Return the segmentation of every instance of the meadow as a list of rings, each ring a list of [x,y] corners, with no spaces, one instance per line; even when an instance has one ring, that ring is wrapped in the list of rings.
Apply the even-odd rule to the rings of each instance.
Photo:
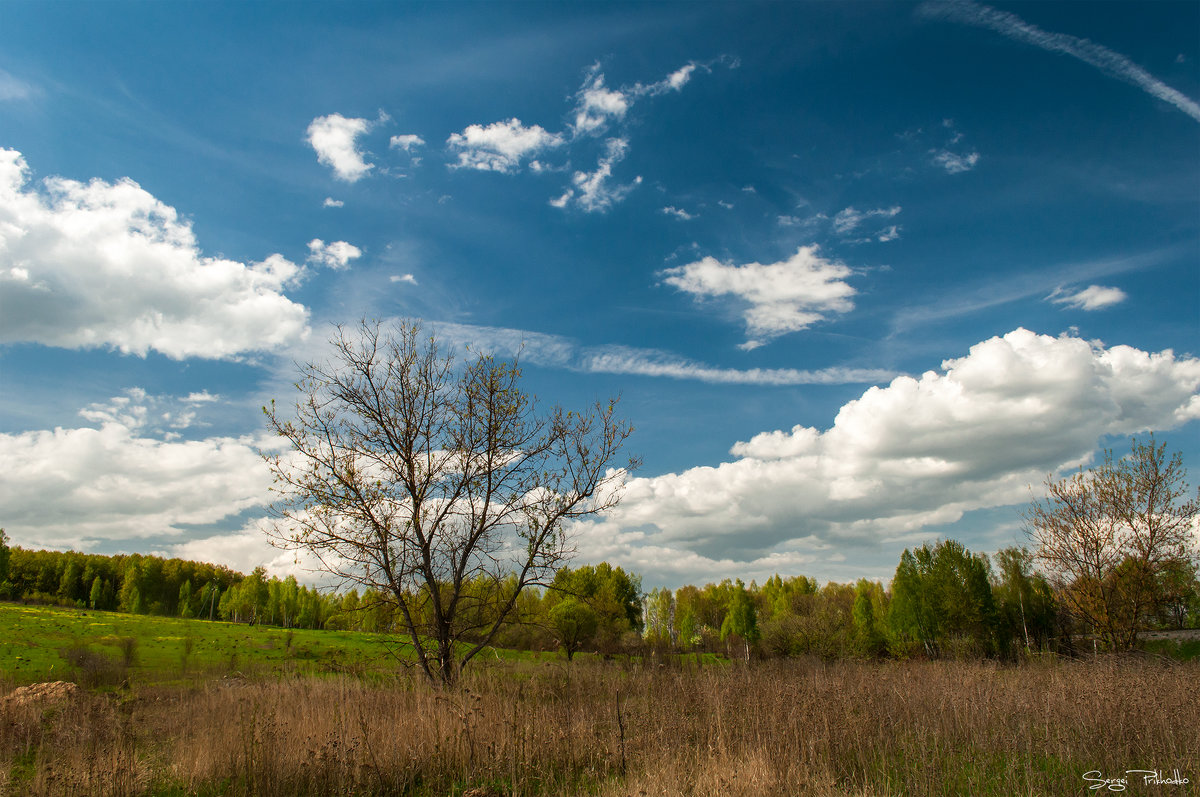
[[[342,632],[292,632],[262,627],[2,605],[5,695],[24,683],[71,670],[61,651],[83,644],[123,664],[121,638],[137,638],[133,659],[119,684],[97,684],[65,702],[43,705],[0,698],[0,793],[39,795],[570,795],[946,795],[1097,794],[1085,777],[1123,777],[1127,769],[1179,770],[1189,785],[1128,785],[1129,793],[1189,794],[1200,776],[1198,664],[1145,655],[1066,660],[1053,658],[1010,665],[984,661],[827,662],[814,658],[715,664],[676,659],[578,657],[570,665],[559,656],[495,655],[468,670],[457,689],[435,690],[395,659],[380,658],[382,638]],[[187,638],[193,639],[186,667],[181,656]],[[11,669],[9,651],[23,657]]]
[[[280,675],[297,672],[365,672],[385,663],[387,656],[386,639],[378,635],[335,631],[294,630],[263,626],[17,604],[0,604],[0,676],[16,684],[50,680],[94,680],[88,686],[115,686],[128,679],[141,685],[192,682],[198,677],[242,672],[257,675]]]

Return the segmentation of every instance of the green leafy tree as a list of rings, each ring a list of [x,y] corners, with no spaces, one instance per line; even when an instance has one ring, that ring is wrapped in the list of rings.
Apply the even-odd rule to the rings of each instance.
[[[121,611],[138,614],[145,612],[145,602],[139,584],[141,575],[140,558],[135,555],[129,559],[123,571],[119,595],[119,606]]]
[[[888,625],[893,634],[893,652],[903,655],[909,642],[917,642],[931,658],[937,653],[936,645],[940,632],[928,584],[928,575],[932,567],[932,552],[924,546],[914,552],[904,549],[892,582],[892,597],[888,619]]]
[[[346,628],[354,630],[361,630],[360,624],[361,616],[359,611],[361,604],[360,596],[356,589],[352,589],[343,596],[340,603],[340,615],[343,619],[344,624]]]
[[[996,611],[989,578],[989,564],[983,556],[975,556],[955,540],[946,540],[933,547],[926,545],[912,551],[904,550],[892,584],[892,597],[888,622],[902,653],[908,643],[918,643],[930,657],[940,657],[946,644],[951,642],[958,652],[984,655],[995,651]]]
[[[731,596],[727,613],[721,625],[721,639],[724,643],[732,636],[736,636],[743,644],[745,659],[749,662],[752,643],[758,642],[759,634],[757,622],[757,612],[754,601],[742,582],[738,580]]]
[[[599,626],[599,618],[595,611],[583,601],[573,597],[567,597],[556,604],[549,612],[549,618],[562,648],[567,656],[568,662],[572,660],[574,654],[594,638]]]
[[[262,565],[254,568],[250,575],[245,578],[242,583],[242,588],[245,592],[245,601],[248,607],[249,621],[253,623],[258,622],[266,613],[269,596],[269,587],[265,569]]]
[[[586,565],[576,569],[564,567],[557,570],[547,597],[551,610],[556,602],[565,597],[574,597],[586,603],[597,615],[598,625],[595,640],[598,648],[606,654],[616,651],[624,634],[631,631],[640,632],[642,627],[642,606],[640,578],[606,562],[595,565]]]
[[[807,601],[819,591],[819,586],[815,580],[802,575],[785,579],[776,573],[764,583],[759,592],[760,619],[769,619],[779,613],[794,615],[805,611]]]
[[[1200,609],[1200,581],[1197,577],[1197,569],[1194,564],[1185,562],[1174,562],[1164,567],[1159,575],[1159,591],[1161,596],[1158,620],[1163,626],[1179,630],[1186,627],[1189,616]]]
[[[294,575],[287,575],[280,590],[280,598],[282,617],[284,627],[290,627],[295,625],[299,610],[299,585]]]
[[[190,618],[194,616],[194,610],[192,606],[192,599],[193,595],[192,584],[190,580],[185,580],[180,588],[178,599],[179,616],[183,618]]]
[[[700,617],[699,601],[700,591],[696,586],[687,585],[675,591],[675,637],[680,650],[688,650],[702,642],[702,623]]]
[[[814,620],[814,613],[821,601],[818,596],[820,590],[816,580],[802,575],[785,579],[777,574],[767,580],[757,592],[758,618],[762,645],[766,653],[779,656],[814,652],[814,634],[820,624]]]
[[[855,589],[853,585],[835,583],[831,582],[822,587],[817,593],[803,600],[798,615],[798,636],[794,650],[799,653],[814,654],[827,659],[841,658],[852,652],[854,639],[853,612]]]
[[[95,576],[91,584],[89,595],[89,604],[90,608],[97,610],[102,608],[104,596],[104,583],[100,576]]]
[[[997,572],[993,592],[997,608],[1001,640],[1004,647],[1016,646],[1027,651],[1043,649],[1049,646],[1055,633],[1057,610],[1052,590],[1044,577],[1033,569],[1033,553],[1024,547],[1011,547],[999,551],[994,558]]]
[[[81,597],[82,578],[84,567],[82,562],[77,556],[69,556],[63,566],[56,595],[64,601],[73,603]]]
[[[878,583],[862,579],[856,585],[852,613],[854,625],[854,648],[859,655],[868,658],[880,658],[886,651],[886,639],[880,624],[879,606],[882,602],[883,589]]]
[[[649,593],[645,601],[644,635],[648,642],[660,648],[674,647],[676,640],[675,615],[676,609],[673,592],[665,588],[657,588]]]
[[[985,556],[975,556],[959,542],[947,540],[935,547],[931,587],[933,592],[935,610],[939,613],[939,625],[945,638],[954,639],[968,648],[965,652],[988,655],[995,652],[995,634],[996,614],[990,579],[990,564]]]

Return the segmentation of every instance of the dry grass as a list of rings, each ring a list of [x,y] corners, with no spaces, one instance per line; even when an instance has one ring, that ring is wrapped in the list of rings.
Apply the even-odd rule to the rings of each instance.
[[[126,700],[93,695],[51,709],[6,705],[0,712],[0,791],[36,795],[230,794],[234,795],[459,794],[470,788],[477,795],[728,795],[1045,794],[1086,793],[1085,770],[1179,769],[1195,783],[1200,752],[1198,666],[1102,657],[1096,660],[1005,667],[961,662],[865,664],[792,661],[744,667],[691,669],[503,665],[473,673],[461,689],[443,694],[410,680],[383,687],[347,678],[215,683],[200,689],[147,691]]]

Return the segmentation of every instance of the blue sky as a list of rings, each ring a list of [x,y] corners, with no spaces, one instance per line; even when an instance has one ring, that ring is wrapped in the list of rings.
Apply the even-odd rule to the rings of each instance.
[[[542,400],[577,407],[617,393],[636,431],[629,449],[644,459],[615,514],[576,530],[579,562],[606,559],[643,573],[646,587],[800,573],[831,580],[890,577],[902,548],[946,536],[985,552],[1021,542],[1019,510],[1047,474],[1091,463],[1099,450],[1150,430],[1200,468],[1200,105],[1200,5],[1189,3],[424,3],[5,3],[0,31],[0,455],[0,523],[17,544],[101,552],[142,551],[292,571],[293,556],[268,548],[259,527],[270,499],[258,448],[266,444],[260,406],[290,400],[294,361],[320,357],[333,323],[411,316],[456,345],[522,354],[528,385]]]

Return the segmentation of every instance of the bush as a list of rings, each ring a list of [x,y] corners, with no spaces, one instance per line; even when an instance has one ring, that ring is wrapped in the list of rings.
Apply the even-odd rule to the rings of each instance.
[[[104,686],[115,686],[125,682],[127,674],[127,667],[111,658],[80,643],[76,643],[60,650],[60,654],[70,667],[73,680],[80,685],[89,688]]]

